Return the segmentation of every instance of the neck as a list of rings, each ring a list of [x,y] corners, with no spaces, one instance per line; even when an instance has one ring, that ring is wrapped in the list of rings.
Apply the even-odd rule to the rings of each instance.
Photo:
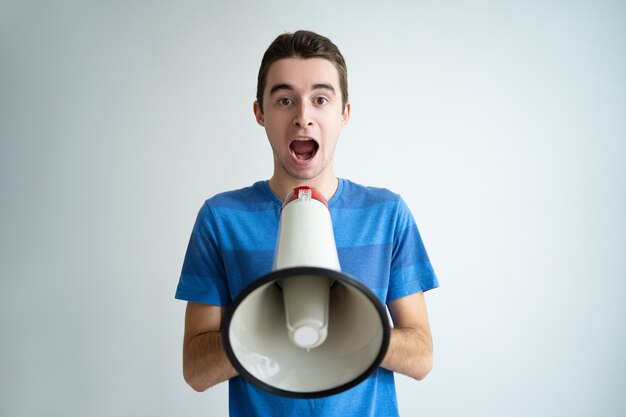
[[[334,195],[338,187],[338,178],[333,175],[328,178],[316,178],[308,180],[301,180],[294,178],[281,179],[275,175],[269,180],[269,186],[273,193],[282,201],[287,195],[290,192],[295,188],[299,186],[307,186],[315,188],[322,193],[323,196],[329,201]]]

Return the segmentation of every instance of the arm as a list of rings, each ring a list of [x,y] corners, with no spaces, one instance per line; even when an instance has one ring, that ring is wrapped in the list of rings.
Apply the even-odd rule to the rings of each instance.
[[[389,347],[381,366],[389,370],[407,375],[418,380],[424,379],[432,368],[433,363],[432,354],[433,348],[424,295],[421,291],[392,301],[388,305],[394,326],[391,332],[391,337]]]
[[[216,384],[237,376],[237,372],[231,364],[226,355],[223,347],[220,329],[224,308],[220,306],[189,302],[186,311],[183,350],[183,374],[186,381],[194,390],[201,392]]]

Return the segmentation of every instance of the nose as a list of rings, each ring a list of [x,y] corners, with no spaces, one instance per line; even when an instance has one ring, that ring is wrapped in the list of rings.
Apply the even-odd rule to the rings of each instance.
[[[294,116],[294,120],[293,121],[294,125],[304,128],[313,124],[312,119],[310,115],[310,110],[308,105],[305,101],[298,106]]]

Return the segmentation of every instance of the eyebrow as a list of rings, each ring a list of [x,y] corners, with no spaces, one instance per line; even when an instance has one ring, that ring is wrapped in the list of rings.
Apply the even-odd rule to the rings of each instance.
[[[278,91],[283,90],[293,91],[295,89],[292,85],[284,83],[280,83],[273,86],[270,90],[270,96],[271,96]],[[336,93],[334,88],[331,84],[325,83],[318,83],[313,85],[313,90],[328,90],[334,94]]]

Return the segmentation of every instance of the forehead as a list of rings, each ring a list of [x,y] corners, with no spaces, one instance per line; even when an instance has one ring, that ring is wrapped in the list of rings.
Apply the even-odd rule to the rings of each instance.
[[[334,64],[328,60],[321,58],[285,58],[277,61],[272,64],[268,71],[264,94],[268,93],[274,85],[281,84],[287,84],[292,86],[297,89],[306,91],[313,88],[313,86],[321,84],[331,84],[335,89],[335,91],[340,91],[339,86],[339,76],[338,71]]]

